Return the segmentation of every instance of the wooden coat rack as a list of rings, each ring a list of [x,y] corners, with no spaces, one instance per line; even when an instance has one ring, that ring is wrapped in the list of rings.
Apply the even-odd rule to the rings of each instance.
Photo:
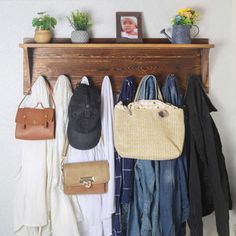
[[[70,43],[70,39],[55,39],[51,44],[40,44],[34,43],[33,39],[26,38],[20,46],[24,51],[24,93],[28,91],[32,83],[36,80],[39,75],[45,76],[53,86],[59,75],[63,74],[70,77],[73,88],[81,78],[85,75],[91,78],[95,86],[100,86],[105,75],[108,75],[111,79],[114,92],[119,92],[124,78],[131,75],[137,79],[137,83],[144,75],[151,74],[156,75],[161,85],[166,76],[171,73],[176,75],[181,89],[184,93],[189,75],[201,75],[205,87],[208,92],[209,70],[209,52],[210,48],[214,48],[214,44],[209,44],[209,39],[195,39],[192,44],[170,44],[168,40],[164,39],[144,39],[142,43],[116,43],[115,39],[91,39],[89,44],[74,44]]]

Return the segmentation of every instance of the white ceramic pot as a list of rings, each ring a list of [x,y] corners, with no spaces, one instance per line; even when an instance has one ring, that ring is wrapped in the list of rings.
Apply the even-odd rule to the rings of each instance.
[[[86,31],[73,31],[71,34],[71,39],[72,43],[87,43],[89,40],[89,33]]]

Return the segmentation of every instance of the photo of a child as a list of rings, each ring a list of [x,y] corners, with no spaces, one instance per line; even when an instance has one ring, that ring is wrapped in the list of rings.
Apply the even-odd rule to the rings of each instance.
[[[121,29],[122,29],[121,33],[121,37],[124,38],[134,39],[138,39],[138,21],[136,17],[134,16],[123,16],[120,18],[121,24]]]
[[[138,43],[142,42],[142,13],[140,12],[116,12],[116,41],[118,42],[131,43]]]

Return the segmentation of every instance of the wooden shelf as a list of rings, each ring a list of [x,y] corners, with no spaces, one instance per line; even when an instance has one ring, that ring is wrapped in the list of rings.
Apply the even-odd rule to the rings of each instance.
[[[127,76],[133,76],[137,79],[137,83],[144,75],[151,74],[157,75],[160,85],[167,74],[172,73],[176,75],[181,89],[184,93],[189,75],[200,75],[207,91],[208,91],[209,75],[209,52],[211,48],[214,48],[214,44],[209,44],[209,39],[194,39],[191,44],[170,44],[168,39],[143,39],[143,43],[116,43],[116,39],[112,38],[102,38],[90,39],[90,42],[86,44],[72,44],[69,38],[55,38],[51,43],[45,44],[36,44],[32,38],[25,38],[23,42],[19,45],[24,51],[24,92],[26,92],[39,75],[45,76],[49,81],[53,85],[59,75],[63,74],[67,75],[71,80],[72,86],[75,86],[80,79],[85,75],[92,78],[94,85],[100,87],[104,76],[107,75],[112,79],[112,84],[114,92],[119,92],[123,79]]]
[[[198,48],[196,49],[207,48],[214,48],[214,44],[209,44],[207,39],[201,39],[197,40],[195,39],[193,44],[173,44],[169,43],[169,41],[165,39],[144,39],[144,43],[117,43],[116,44],[115,39],[91,39],[90,43],[82,44],[77,44],[71,43],[69,39],[58,39],[51,43],[43,44],[39,44],[35,43],[33,39],[29,38],[24,40],[24,43],[20,44],[21,49],[22,48],[97,48],[95,49],[104,48],[125,48],[123,49],[130,48],[136,49],[139,48],[151,48],[149,49],[156,48],[166,48],[181,49],[179,48],[188,49],[193,49]]]

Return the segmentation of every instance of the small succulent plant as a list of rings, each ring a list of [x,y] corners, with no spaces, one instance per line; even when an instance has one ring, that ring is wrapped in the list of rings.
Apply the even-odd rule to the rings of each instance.
[[[68,21],[69,19],[70,25],[75,29],[73,30],[82,31],[87,31],[92,25],[91,21],[90,23],[90,18],[88,13],[84,12],[80,12],[79,10],[76,10],[72,12],[70,16],[67,16]]]
[[[54,29],[57,23],[57,20],[53,17],[52,17],[45,12],[39,12],[37,17],[32,20],[32,26],[35,27],[36,31],[39,30],[50,30]]]

